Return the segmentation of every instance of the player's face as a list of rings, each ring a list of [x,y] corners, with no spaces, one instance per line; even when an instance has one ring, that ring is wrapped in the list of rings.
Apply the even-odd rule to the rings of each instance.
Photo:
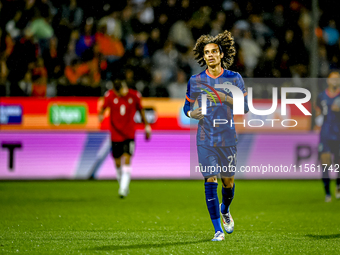
[[[207,44],[204,48],[204,59],[207,65],[212,67],[221,64],[221,59],[222,59],[224,55],[223,52],[221,55],[219,48],[217,44],[211,43],[212,44]]]
[[[334,72],[330,74],[327,80],[327,83],[335,89],[340,87],[340,74],[338,72]]]
[[[122,83],[122,87],[120,88],[119,92],[118,92],[120,96],[125,96],[128,92],[128,88],[125,83]]]

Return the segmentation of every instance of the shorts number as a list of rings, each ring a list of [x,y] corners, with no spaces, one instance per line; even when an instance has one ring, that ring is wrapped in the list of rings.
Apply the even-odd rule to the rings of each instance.
[[[126,106],[125,105],[121,105],[120,108],[120,113],[123,117],[125,115],[126,111]]]
[[[230,156],[228,156],[229,166],[230,168],[232,165],[236,166],[236,162],[237,164],[236,159],[236,154]],[[233,162],[234,160],[234,164],[232,164]]]

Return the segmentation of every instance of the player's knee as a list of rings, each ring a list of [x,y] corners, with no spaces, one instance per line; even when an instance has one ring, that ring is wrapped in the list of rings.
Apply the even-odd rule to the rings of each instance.
[[[222,183],[224,188],[233,188],[234,182],[234,178],[222,178]]]
[[[125,165],[130,165],[131,161],[131,156],[129,154],[125,153],[123,154],[124,160]]]
[[[120,157],[119,159],[115,159],[115,164],[116,168],[120,168],[121,166],[121,162]]]
[[[205,182],[216,182],[217,184],[217,177],[215,176],[211,176],[213,177],[205,178]]]
[[[320,157],[321,164],[326,164],[330,165],[331,163],[331,155],[328,153],[322,153]]]

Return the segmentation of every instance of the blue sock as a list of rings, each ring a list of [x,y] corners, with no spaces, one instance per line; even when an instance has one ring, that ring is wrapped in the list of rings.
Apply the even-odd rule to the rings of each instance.
[[[226,188],[222,187],[222,201],[221,210],[222,214],[228,213],[229,211],[229,207],[234,197],[235,186],[235,182],[233,185],[233,188]]]
[[[215,229],[215,232],[219,231],[223,232],[220,219],[219,206],[219,202],[217,192],[217,188],[218,184],[213,182],[206,182],[205,185],[205,190],[206,202],[210,216],[211,219]]]
[[[328,178],[322,178],[326,194],[326,195],[330,195],[330,179]]]

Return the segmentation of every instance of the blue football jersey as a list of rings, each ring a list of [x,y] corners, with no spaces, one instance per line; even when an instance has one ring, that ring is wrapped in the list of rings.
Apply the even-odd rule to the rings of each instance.
[[[197,100],[199,108],[205,103],[206,107],[206,113],[203,120],[199,120],[197,134],[197,145],[202,145],[216,147],[222,147],[235,146],[237,143],[237,138],[233,116],[233,112],[232,108],[224,102],[216,101],[216,103],[210,102],[207,98],[204,102],[202,101],[203,95],[211,94],[215,94],[215,91],[219,91],[232,97],[233,96],[229,89],[216,88],[216,84],[227,84],[237,86],[242,92],[244,96],[244,108],[246,113],[248,110],[247,93],[245,88],[243,79],[239,73],[222,69],[221,74],[216,77],[213,76],[206,70],[197,75],[193,75],[190,79],[187,86],[186,101],[185,100],[184,111],[186,115],[190,109],[192,112],[195,101]],[[219,124],[214,126],[214,120],[218,120],[216,119],[227,121],[227,124]]]
[[[320,109],[324,117],[324,119],[321,130],[320,135],[322,138],[330,140],[339,140],[340,142],[340,112],[336,112],[331,110],[332,105],[335,103],[339,102],[340,98],[340,92],[335,95],[336,96],[331,97],[328,91],[328,89],[326,89],[326,90],[319,94],[317,100],[317,105]]]

